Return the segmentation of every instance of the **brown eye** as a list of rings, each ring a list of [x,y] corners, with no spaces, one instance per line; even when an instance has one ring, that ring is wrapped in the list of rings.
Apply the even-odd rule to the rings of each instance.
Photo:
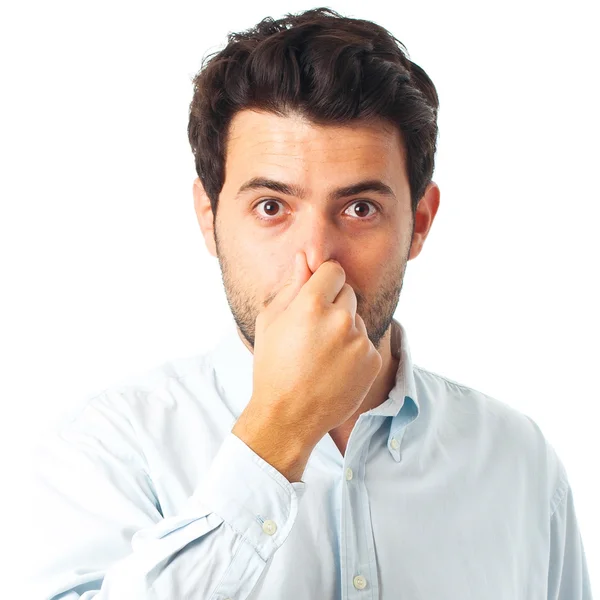
[[[264,209],[266,213],[270,216],[273,216],[273,211],[277,212],[277,203],[273,201],[267,201],[264,205]]]
[[[262,206],[266,216],[262,216],[259,212],[258,218],[262,220],[270,220],[269,217],[276,217],[278,213],[277,205],[282,203],[278,201],[270,199],[259,202],[255,207],[255,211],[260,206]]]
[[[370,202],[366,201],[354,201],[347,210],[350,210],[354,205],[354,209],[351,216],[358,217],[359,220],[365,220],[369,219],[373,217],[372,211],[369,211],[369,208],[376,208],[374,204]]]

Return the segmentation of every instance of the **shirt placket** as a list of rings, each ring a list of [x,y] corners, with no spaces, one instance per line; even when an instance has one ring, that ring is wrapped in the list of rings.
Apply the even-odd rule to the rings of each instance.
[[[347,600],[377,600],[379,596],[379,587],[372,526],[370,515],[368,494],[365,483],[365,469],[369,448],[369,442],[376,426],[372,420],[361,415],[350,435],[345,453],[342,472],[340,524],[340,554],[342,599]]]

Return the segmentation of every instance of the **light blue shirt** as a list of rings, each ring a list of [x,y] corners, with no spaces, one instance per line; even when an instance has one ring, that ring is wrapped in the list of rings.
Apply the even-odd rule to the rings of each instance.
[[[405,328],[394,319],[391,351],[400,359],[395,385],[386,401],[358,418],[343,457],[328,433],[314,448],[300,482],[290,482],[230,431],[251,396],[253,358],[233,326],[209,352],[172,361],[91,397],[44,435],[36,449],[34,596],[39,599],[170,600],[331,600],[591,600],[591,593],[583,545],[576,518],[573,496],[562,462],[532,419],[500,401],[412,364]]]

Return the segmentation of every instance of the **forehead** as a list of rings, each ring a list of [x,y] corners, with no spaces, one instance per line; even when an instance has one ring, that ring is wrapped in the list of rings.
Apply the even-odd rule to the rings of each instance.
[[[263,168],[280,168],[300,176],[325,174],[332,175],[331,169],[370,171],[373,176],[404,172],[405,158],[401,135],[397,127],[382,120],[366,121],[356,121],[346,124],[318,125],[297,114],[284,117],[267,112],[252,110],[244,110],[235,114],[230,124],[226,154],[227,176],[243,172],[242,176]]]

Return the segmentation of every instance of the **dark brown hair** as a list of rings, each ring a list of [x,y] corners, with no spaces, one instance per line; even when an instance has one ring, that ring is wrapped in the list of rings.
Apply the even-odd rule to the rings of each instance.
[[[383,119],[399,129],[406,153],[406,170],[409,181],[413,216],[417,205],[432,177],[438,130],[437,117],[439,102],[435,87],[423,69],[410,60],[403,44],[382,27],[369,21],[344,17],[329,8],[317,8],[276,20],[268,17],[247,31],[229,34],[226,48],[203,59],[200,71],[193,77],[194,93],[190,107],[188,136],[195,158],[196,171],[210,200],[215,219],[218,200],[225,178],[226,143],[230,123],[234,114],[243,109],[264,110],[283,117],[297,112],[317,125],[340,124],[359,119],[366,121]]]

